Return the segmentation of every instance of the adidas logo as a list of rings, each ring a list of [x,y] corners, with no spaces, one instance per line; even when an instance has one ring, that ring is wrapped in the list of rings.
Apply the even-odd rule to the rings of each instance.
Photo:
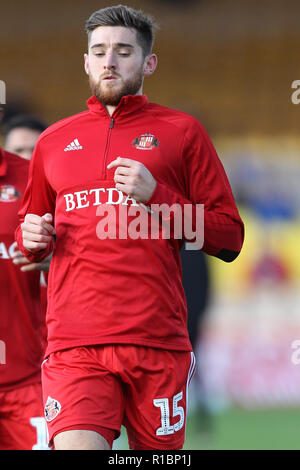
[[[80,150],[84,148],[80,145],[80,144],[78,140],[79,139],[75,139],[64,149],[65,153],[67,151],[76,150]]]

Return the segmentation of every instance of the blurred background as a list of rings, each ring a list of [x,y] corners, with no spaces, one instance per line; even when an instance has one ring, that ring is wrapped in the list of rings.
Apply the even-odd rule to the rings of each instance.
[[[233,264],[227,264],[215,259],[207,259],[210,297],[199,314],[195,350],[198,361],[198,378],[192,382],[185,449],[299,449],[300,399],[300,219],[299,215],[300,199],[300,105],[292,102],[292,82],[300,78],[300,34],[299,23],[300,5],[298,0],[165,0],[139,1],[131,0],[123,3],[153,15],[159,25],[154,51],[158,54],[159,66],[154,76],[146,80],[144,90],[150,101],[185,111],[197,117],[208,130],[227,173],[246,227],[246,237],[243,252]],[[5,119],[21,112],[37,115],[49,124],[85,109],[85,103],[89,96],[88,81],[83,68],[83,55],[86,50],[85,22],[92,12],[102,7],[122,3],[117,1],[28,0],[24,2],[11,0],[1,3],[0,54],[0,79],[6,83],[7,93]],[[186,279],[201,284],[201,273],[196,260],[186,270]],[[195,295],[204,295],[203,289],[199,289]]]

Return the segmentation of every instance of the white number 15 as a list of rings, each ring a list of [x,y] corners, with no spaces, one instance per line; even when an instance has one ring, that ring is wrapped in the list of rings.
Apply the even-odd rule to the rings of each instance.
[[[172,426],[170,423],[170,417],[169,398],[164,398],[154,399],[153,402],[154,406],[159,407],[161,411],[161,426],[156,431],[156,435],[168,435],[178,431],[183,427],[184,423],[184,410],[182,406],[178,406],[178,402],[182,399],[183,395],[183,391],[173,397],[173,417],[179,416],[179,420]]]

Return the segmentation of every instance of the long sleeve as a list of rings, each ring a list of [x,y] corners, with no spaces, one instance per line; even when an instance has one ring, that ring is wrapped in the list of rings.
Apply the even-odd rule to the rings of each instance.
[[[21,207],[18,213],[19,217],[20,223],[16,230],[15,234],[16,240],[21,251],[30,261],[35,262],[41,261],[53,251],[54,241],[44,250],[34,253],[30,252],[24,247],[21,226],[25,218],[26,214],[34,214],[42,216],[46,213],[51,213],[54,218],[55,206],[55,202],[56,194],[46,178],[44,165],[43,154],[41,148],[41,143],[39,139],[30,162],[28,182],[22,201]]]
[[[196,205],[200,204],[204,205],[204,237],[202,250],[208,254],[219,258],[227,262],[233,261],[238,255],[242,248],[244,237],[244,225],[239,215],[228,179],[212,143],[204,128],[198,121],[193,119],[185,134],[182,146],[182,170],[184,174],[185,188],[185,195],[179,194],[158,179],[155,190],[151,198],[146,202],[147,206],[166,204],[170,207],[175,204],[179,205],[184,213],[184,206],[188,204],[192,211],[192,222],[193,231],[196,231],[196,223],[197,209]]]

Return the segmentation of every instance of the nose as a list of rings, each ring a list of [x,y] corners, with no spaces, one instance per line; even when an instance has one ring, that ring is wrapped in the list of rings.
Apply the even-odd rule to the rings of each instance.
[[[106,56],[106,60],[104,64],[105,71],[106,70],[114,70],[116,67],[115,55],[113,51],[107,51]]]

